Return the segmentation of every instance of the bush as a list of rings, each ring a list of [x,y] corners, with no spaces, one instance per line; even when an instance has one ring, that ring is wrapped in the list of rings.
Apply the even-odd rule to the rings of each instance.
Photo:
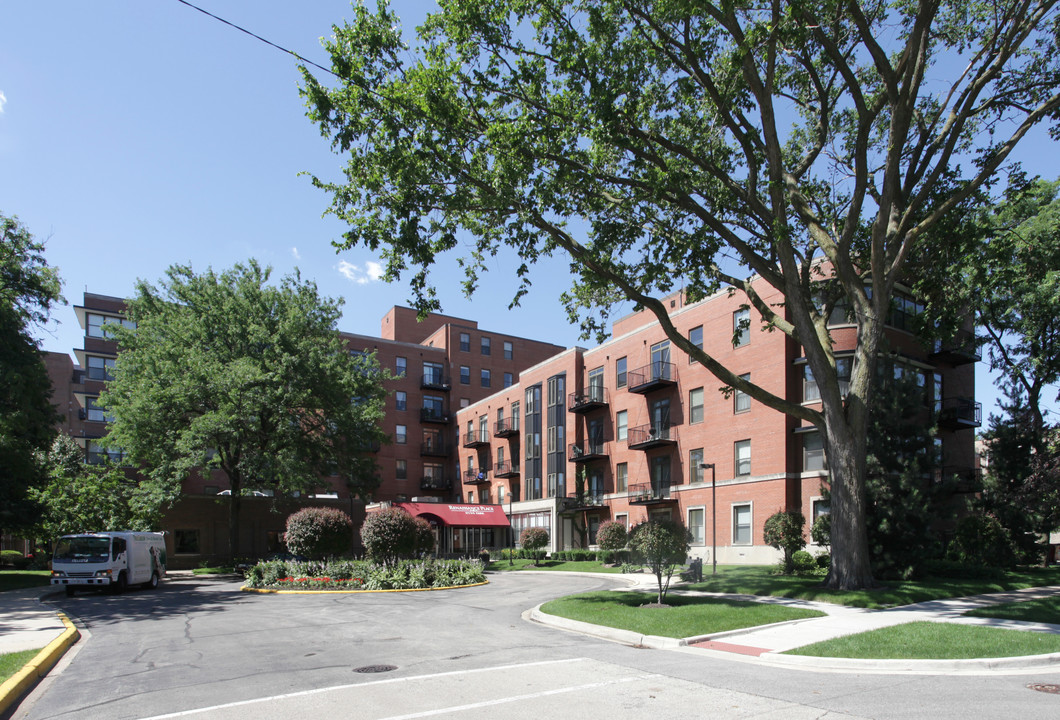
[[[792,555],[793,566],[796,573],[807,573],[814,572],[819,568],[815,559],[809,552],[802,550],[797,550]]]
[[[18,563],[24,560],[23,554],[15,550],[4,550],[0,552],[0,566],[10,565],[17,567]]]
[[[411,556],[419,550],[419,546],[423,539],[423,529],[410,514],[399,508],[392,507],[368,515],[361,529],[361,536],[366,554],[370,560],[385,565],[395,565],[398,559]]]
[[[608,558],[605,562],[617,562],[617,555],[613,554],[625,548],[628,541],[628,532],[624,524],[611,520],[602,523],[599,528],[597,534],[597,541],[601,550],[609,553]]]
[[[342,555],[350,550],[352,536],[352,522],[349,516],[340,510],[332,508],[308,507],[288,516],[284,538],[288,550],[295,555],[300,555],[313,559],[320,559]]]
[[[257,588],[325,590],[360,590],[416,589],[460,586],[484,582],[483,564],[476,560],[440,560],[433,557],[419,560],[400,560],[391,565],[374,564],[364,561],[339,561],[325,562],[280,560],[261,562],[249,569],[246,576],[246,586]]]
[[[530,527],[523,530],[520,535],[520,544],[523,550],[529,554],[526,556],[533,560],[535,564],[544,559],[545,553],[543,549],[549,542],[549,537],[548,533],[544,528],[536,527]]]
[[[764,541],[776,549],[781,550],[784,555],[783,565],[785,574],[791,574],[796,568],[792,557],[796,551],[802,551],[806,544],[803,534],[805,519],[801,513],[793,511],[788,512],[780,511],[775,513],[766,520],[764,526]]]
[[[968,566],[984,565],[995,568],[1007,568],[1015,565],[1016,556],[1012,541],[998,520],[992,516],[981,514],[965,516],[957,524],[954,537],[950,542],[946,558]]]
[[[830,569],[830,553],[822,551],[817,553],[814,558],[818,568],[826,570]]]
[[[831,520],[830,513],[824,513],[816,518],[812,524],[811,529],[811,538],[814,544],[826,547],[830,547],[830,530]]]

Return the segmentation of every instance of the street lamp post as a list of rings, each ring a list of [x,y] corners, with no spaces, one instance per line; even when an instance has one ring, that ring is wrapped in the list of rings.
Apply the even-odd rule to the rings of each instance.
[[[716,518],[716,485],[715,464],[711,463],[704,463],[700,465],[702,469],[710,469],[712,477],[712,576],[716,576],[717,567],[716,550],[717,549],[716,536],[717,523]]]
[[[511,488],[509,488],[509,520],[510,526],[509,528],[511,540],[509,552],[509,563],[510,567],[514,565],[514,561],[513,559],[514,555],[515,541],[514,530],[512,523],[514,517],[512,509],[513,496],[512,495]]]

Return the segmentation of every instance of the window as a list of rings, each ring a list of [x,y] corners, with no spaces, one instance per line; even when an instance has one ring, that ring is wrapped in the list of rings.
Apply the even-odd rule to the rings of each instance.
[[[703,508],[690,508],[687,513],[687,527],[692,536],[692,544],[697,545],[701,545],[705,544],[705,513]]]
[[[407,427],[402,424],[396,425],[395,438],[395,442],[398,444],[406,444],[407,438]]]
[[[812,500],[812,513],[810,521],[812,525],[819,517],[830,514],[830,501],[823,498],[816,498]]]
[[[614,521],[620,523],[624,527],[629,528],[628,514],[617,514]]]
[[[491,338],[487,337],[482,337],[480,347],[481,355],[487,356],[491,355]]]
[[[407,461],[403,459],[397,459],[396,462],[395,471],[395,475],[396,479],[407,479]]]
[[[651,380],[663,379],[670,380],[672,374],[670,366],[670,342],[666,340],[653,345],[650,350],[651,358]]]
[[[107,447],[96,441],[89,441],[87,451],[86,462],[93,465],[102,463],[108,461],[118,464],[122,464],[123,452],[120,448]]]
[[[422,450],[431,453],[445,452],[445,448],[441,431],[437,429],[424,429],[422,439]]]
[[[803,403],[819,401],[821,397],[819,388],[808,363],[803,366]]]
[[[748,439],[735,442],[735,475],[740,476],[751,475],[751,441]]]
[[[733,347],[741,347],[749,344],[750,338],[750,314],[748,308],[742,308],[733,313]]]
[[[426,385],[432,385],[439,386],[445,384],[444,369],[442,363],[427,362],[423,362],[423,383]]]
[[[459,334],[459,347],[460,351],[469,352],[470,350],[470,337],[469,333],[463,333],[463,332]]]
[[[699,483],[703,482],[703,469],[702,467],[704,454],[702,448],[690,450],[689,455],[689,483]]]
[[[666,498],[670,496],[671,476],[671,461],[668,455],[657,456],[652,458],[650,468],[653,498]]]
[[[520,403],[518,401],[511,403],[511,428],[514,430],[519,430],[520,424]]]
[[[750,503],[733,505],[733,545],[750,545],[752,541],[751,523],[752,521],[752,508]]]
[[[467,494],[467,503],[470,504],[474,504],[474,492],[470,489]]]
[[[600,521],[599,516],[593,516],[589,518],[589,544],[593,545],[597,544],[597,534],[599,529]]]
[[[481,372],[480,381],[481,387],[489,388],[491,384],[491,371],[488,369],[482,369]]]
[[[844,357],[842,358],[836,358],[836,370],[840,393],[844,397],[848,394],[850,382],[853,357]]]
[[[626,387],[627,383],[627,358],[623,357],[616,360],[616,388]]]
[[[445,419],[444,402],[444,398],[440,396],[424,395],[422,399],[422,407],[424,412],[420,414],[426,419],[433,420],[441,420]]]
[[[802,437],[803,449],[803,456],[802,469],[807,472],[824,470],[826,467],[823,445],[823,439],[819,432],[804,433]]]
[[[459,405],[460,408],[465,408],[469,406],[470,404],[470,399],[468,398],[460,398]]]
[[[395,396],[395,406],[397,410],[402,411],[407,410],[407,393],[404,391],[396,391]]]
[[[616,492],[626,492],[628,487],[628,463],[620,463],[616,465],[615,473],[616,485]]]
[[[503,387],[506,388],[510,387],[514,381],[513,374],[510,372],[503,372]]]
[[[86,317],[87,334],[89,337],[102,338],[111,338],[111,333],[104,326],[108,324],[115,325],[120,325],[129,329],[135,329],[136,325],[133,321],[111,316],[106,316],[98,314],[88,313]]]
[[[588,388],[587,400],[594,402],[604,402],[604,370],[602,366],[590,370],[588,374]]]
[[[465,385],[470,385],[470,368],[467,366],[460,366],[460,384]]]
[[[489,442],[488,415],[481,415],[478,422],[479,428],[478,438],[479,442]]]
[[[112,416],[104,412],[103,408],[98,403],[98,398],[90,397],[86,399],[86,419],[90,421],[101,422],[109,422],[113,420]]]
[[[749,395],[737,389],[734,395],[734,413],[742,413],[750,411],[750,404],[751,400]],[[749,373],[738,376],[743,380],[750,382],[750,374]]]
[[[693,328],[689,332],[689,340],[692,345],[701,350],[703,347],[703,326],[698,326]],[[693,358],[690,357],[690,364],[694,364],[698,362]]]
[[[513,347],[513,343],[509,341],[504,341],[503,346],[503,353],[504,359],[511,360],[513,359],[514,350]]]
[[[395,361],[396,373],[398,377],[405,377],[407,373],[407,358],[399,356],[394,359]]]
[[[195,554],[199,553],[199,531],[195,529],[186,530],[178,529],[174,531],[174,548],[175,554]]]
[[[90,356],[86,358],[88,367],[87,374],[88,378],[94,380],[113,380],[113,369],[115,365],[115,359]]]
[[[623,441],[627,440],[628,434],[628,411],[624,410],[616,413],[616,440]]]
[[[703,388],[696,388],[689,391],[689,424],[701,423],[704,419],[704,392]]]

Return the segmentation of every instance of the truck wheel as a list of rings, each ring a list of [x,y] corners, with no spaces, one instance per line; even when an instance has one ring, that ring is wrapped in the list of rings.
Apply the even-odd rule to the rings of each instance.
[[[144,583],[143,587],[154,590],[158,588],[159,582],[159,577],[157,572],[153,572],[149,581]]]
[[[120,572],[116,581],[111,586],[112,592],[115,594],[123,594],[127,588],[127,578],[125,572]]]
[[[75,593],[75,587],[68,584],[65,588],[65,592],[67,597],[73,597]]]

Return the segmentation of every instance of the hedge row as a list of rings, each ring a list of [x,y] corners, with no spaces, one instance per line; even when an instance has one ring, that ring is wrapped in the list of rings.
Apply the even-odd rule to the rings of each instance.
[[[391,566],[359,560],[317,561],[276,560],[260,562],[246,572],[246,586],[253,588],[301,590],[367,590],[420,589],[469,585],[486,581],[482,563],[477,560],[445,560],[433,558],[419,560],[401,560]]]

